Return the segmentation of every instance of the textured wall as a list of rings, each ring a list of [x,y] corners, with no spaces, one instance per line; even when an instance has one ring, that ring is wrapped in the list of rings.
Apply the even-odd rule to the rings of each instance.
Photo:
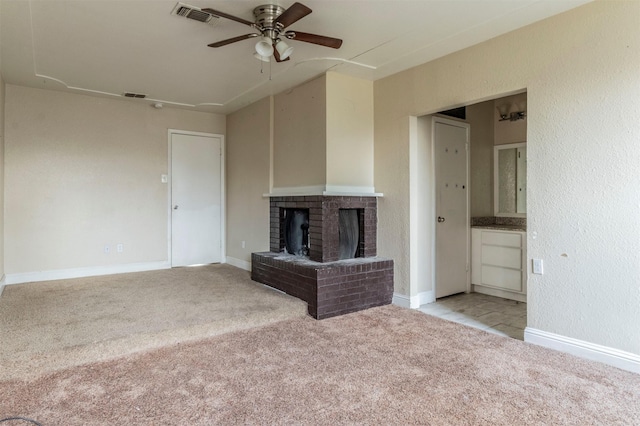
[[[4,217],[5,213],[4,204],[4,150],[5,145],[4,128],[5,93],[5,84],[0,74],[0,281],[3,278],[5,269],[4,242]]]
[[[432,113],[465,103],[470,104],[527,89],[528,102],[528,255],[545,261],[545,275],[528,275],[528,325],[537,329],[640,354],[640,309],[640,204],[638,200],[640,152],[640,121],[631,118],[640,116],[640,2],[609,2],[597,1],[431,62],[375,82],[375,188],[386,194],[379,204],[379,255],[396,259],[396,292],[409,296],[409,154],[410,150],[409,117]]]
[[[252,252],[269,251],[269,199],[262,195],[270,192],[271,106],[272,97],[267,97],[227,116],[226,182],[227,186],[227,256],[250,262]],[[245,241],[245,248],[242,247],[241,241]]]
[[[168,254],[167,232],[168,220],[168,185],[161,183],[160,176],[168,171],[168,128],[225,134],[225,117],[221,115],[165,108],[161,110],[155,109],[148,104],[70,94],[46,90],[6,85],[5,144],[5,262],[7,274],[144,262],[166,261]],[[124,243],[124,253],[117,253],[114,248],[117,243]],[[102,249],[108,243],[113,250],[107,255]]]
[[[344,186],[352,186],[373,188],[373,159],[374,155],[373,128],[373,82],[329,72],[326,77],[327,101],[326,99],[327,119],[326,130],[327,140],[326,145],[327,149],[326,166],[327,185]]]
[[[470,169],[469,173],[470,207],[470,217],[479,217],[493,216],[493,173],[494,121],[494,101],[489,101],[467,106],[467,121],[470,125]]]
[[[418,238],[411,239],[411,251],[422,254],[417,258],[411,259],[410,268],[411,279],[410,280],[412,288],[410,290],[412,296],[434,290],[434,264],[431,260],[435,253],[435,226],[436,215],[435,204],[431,201],[435,199],[435,183],[433,137],[433,116],[425,116],[415,119],[411,118],[410,126],[412,134],[415,126],[416,137],[411,137],[410,151],[411,191],[410,199],[411,207],[410,233]]]
[[[326,179],[326,79],[324,75],[316,79],[274,96],[274,133],[273,184],[274,188],[300,187],[325,185]]]

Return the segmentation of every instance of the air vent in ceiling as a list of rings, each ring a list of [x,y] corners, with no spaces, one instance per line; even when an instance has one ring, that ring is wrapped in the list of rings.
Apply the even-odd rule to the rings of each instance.
[[[142,98],[142,99],[146,97],[148,95],[143,94],[139,94],[130,92],[125,92],[123,95],[123,96],[131,98]]]
[[[218,17],[202,11],[200,8],[182,3],[177,3],[172,12],[172,14],[212,25],[216,25],[219,19]]]

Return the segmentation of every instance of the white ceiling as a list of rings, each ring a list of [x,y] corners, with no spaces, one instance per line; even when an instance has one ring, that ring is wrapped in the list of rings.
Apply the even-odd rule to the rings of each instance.
[[[278,93],[330,70],[372,80],[378,79],[494,37],[588,2],[581,0],[300,0],[314,12],[287,28],[344,39],[340,50],[295,41],[288,43],[296,49],[288,62],[266,64],[253,57],[256,39],[250,39],[219,48],[210,48],[206,44],[252,32],[251,27],[221,17],[214,26],[172,15],[176,0],[0,0],[0,70],[6,83],[62,90],[99,96],[121,96],[125,92],[145,93],[149,99],[130,101],[152,103],[158,101],[165,105],[212,112],[229,113],[270,94]],[[202,8],[212,8],[253,22],[253,7],[269,2],[265,0],[182,0],[187,4]],[[276,2],[287,9],[294,0]]]

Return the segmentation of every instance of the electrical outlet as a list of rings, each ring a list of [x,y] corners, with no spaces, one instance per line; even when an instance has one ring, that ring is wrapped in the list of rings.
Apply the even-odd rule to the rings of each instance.
[[[117,251],[118,253],[122,253],[123,251],[123,244],[121,243],[119,244],[117,244]]]
[[[541,259],[533,259],[533,273],[542,275],[543,273],[543,260]]]
[[[105,245],[104,248],[104,252],[105,254],[109,254],[110,252],[110,247],[109,245]]]
[[[244,250],[245,246],[245,241],[242,241],[241,244],[241,248],[243,248]]]

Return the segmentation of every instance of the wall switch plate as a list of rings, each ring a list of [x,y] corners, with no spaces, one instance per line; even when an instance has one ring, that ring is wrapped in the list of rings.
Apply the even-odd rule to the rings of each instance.
[[[117,244],[117,251],[118,253],[122,253],[123,251],[123,244]]]
[[[245,241],[242,241],[241,244],[241,248],[243,248],[244,250],[245,246]]]
[[[161,177],[161,183],[168,183],[168,175],[164,174],[162,174]]]
[[[104,248],[104,253],[106,254],[110,253],[110,249],[109,245],[105,245]]]
[[[533,273],[542,275],[543,273],[543,260],[541,259],[533,259]]]

